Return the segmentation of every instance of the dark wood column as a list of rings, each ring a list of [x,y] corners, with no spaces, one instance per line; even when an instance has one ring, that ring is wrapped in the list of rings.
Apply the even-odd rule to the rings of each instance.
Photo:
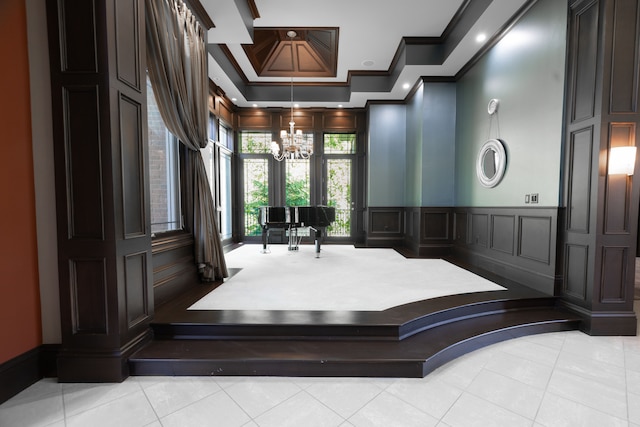
[[[62,346],[58,361],[58,377],[61,382],[121,381],[128,376],[127,356],[150,337],[149,322],[153,313],[153,297],[151,289],[151,243],[148,184],[148,149],[146,141],[146,110],[144,0],[47,0],[51,66],[58,235],[62,335]]]
[[[565,119],[564,213],[562,223],[558,267],[563,277],[561,293],[563,303],[583,315],[585,332],[595,335],[632,335],[636,333],[636,317],[633,310],[636,243],[640,182],[640,172],[637,159],[635,175],[608,175],[609,149],[618,146],[635,146],[639,138],[640,116],[638,111],[639,87],[639,39],[640,7],[637,0],[571,0],[568,40],[568,72]]]

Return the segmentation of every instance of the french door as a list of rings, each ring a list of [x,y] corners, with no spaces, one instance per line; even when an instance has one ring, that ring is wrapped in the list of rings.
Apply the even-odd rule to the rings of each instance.
[[[320,141],[316,141],[314,153],[310,159],[287,159],[277,163],[270,154],[270,145],[271,134],[262,132],[240,132],[240,175],[242,208],[243,240],[256,240],[261,234],[257,213],[260,206],[292,206],[325,205],[334,207],[336,211],[336,220],[326,231],[326,240],[351,242],[355,240],[354,223],[354,197],[357,192],[354,186],[355,179],[356,133],[325,133]],[[308,235],[304,230],[300,230],[300,235]],[[313,134],[309,133],[306,137],[313,138]]]
[[[325,133],[323,139],[323,204],[334,207],[336,212],[336,218],[333,224],[327,228],[327,240],[353,240],[354,230],[355,180],[354,167],[356,151],[356,135],[352,133]]]

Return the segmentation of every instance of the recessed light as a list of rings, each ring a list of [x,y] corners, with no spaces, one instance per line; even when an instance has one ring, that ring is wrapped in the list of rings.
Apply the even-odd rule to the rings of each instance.
[[[299,108],[299,104],[295,103],[297,104],[294,104],[294,108]]]
[[[235,98],[231,98],[231,99],[233,102],[237,101],[237,98],[233,97]]]
[[[485,33],[481,33],[476,36],[476,41],[480,43],[485,41],[487,38],[486,34]]]
[[[366,67],[370,67],[374,65],[375,63],[375,61],[371,60],[364,60],[362,63],[362,65]]]
[[[338,108],[343,108],[343,106],[344,105],[340,104],[339,103]]]
[[[402,89],[406,89],[405,90],[410,88],[410,84],[408,83],[404,83],[402,87],[404,88]]]
[[[254,104],[256,103],[252,104],[253,107],[258,107],[258,104]]]

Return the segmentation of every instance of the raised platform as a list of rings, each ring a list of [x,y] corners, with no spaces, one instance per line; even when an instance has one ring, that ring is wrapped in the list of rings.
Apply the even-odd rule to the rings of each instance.
[[[192,303],[213,289],[215,285],[196,288],[189,294],[158,309],[153,326],[155,340],[129,359],[131,375],[220,375],[422,377],[441,365],[461,355],[486,345],[524,335],[578,329],[580,320],[576,315],[557,307],[555,298],[518,284],[485,274],[480,274],[506,288],[506,290],[455,295],[416,302],[382,311],[217,311],[186,310]]]

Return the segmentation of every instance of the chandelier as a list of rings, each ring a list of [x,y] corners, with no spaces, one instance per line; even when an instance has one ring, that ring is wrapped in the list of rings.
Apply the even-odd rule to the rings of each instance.
[[[289,130],[281,130],[280,134],[281,144],[276,141],[271,141],[271,149],[273,157],[278,161],[286,159],[308,159],[313,151],[312,143],[307,140],[300,129],[295,130],[295,126],[293,108],[294,110],[293,89],[293,77],[292,75],[290,88],[291,100],[291,109],[289,126]],[[293,37],[298,36],[295,31],[290,30],[286,33],[291,39],[293,46]]]

